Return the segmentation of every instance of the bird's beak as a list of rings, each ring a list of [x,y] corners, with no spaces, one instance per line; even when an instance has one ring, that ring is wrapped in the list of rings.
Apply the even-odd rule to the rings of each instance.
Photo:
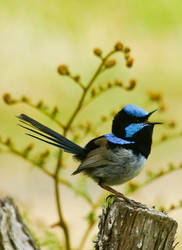
[[[153,113],[157,111],[157,109],[154,110],[150,112],[149,112],[147,116],[150,117]]]
[[[161,122],[149,122],[147,121],[146,123],[153,125],[160,124],[164,124]],[[150,112],[149,112],[147,116],[150,117],[153,113],[157,111],[157,109],[154,110]]]
[[[152,125],[163,124],[162,122],[147,122],[147,123]]]

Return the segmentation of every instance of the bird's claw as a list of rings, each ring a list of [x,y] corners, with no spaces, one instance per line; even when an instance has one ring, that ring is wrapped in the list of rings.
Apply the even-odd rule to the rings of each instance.
[[[139,202],[137,202],[133,200],[126,197],[124,199],[123,195],[122,197],[118,197],[120,196],[118,195],[111,194],[106,197],[106,201],[107,203],[110,199],[114,198],[118,198],[116,199],[121,198],[133,207],[137,208],[141,208],[145,209],[148,207],[143,204]]]
[[[117,195],[111,194],[106,197],[106,202],[110,201],[108,200],[114,198],[118,198]]]

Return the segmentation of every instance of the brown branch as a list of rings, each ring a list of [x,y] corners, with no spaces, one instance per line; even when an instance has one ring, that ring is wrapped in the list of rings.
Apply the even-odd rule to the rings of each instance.
[[[36,160],[31,159],[27,157],[24,157],[22,153],[14,148],[12,147],[8,147],[8,145],[7,145],[1,141],[0,142],[2,145],[7,147],[9,152],[10,152],[22,158],[35,166],[37,166],[37,168],[41,170],[47,175],[51,177],[53,177],[53,174],[47,170],[44,166],[41,166],[36,163]]]
[[[58,120],[52,117],[51,114],[43,109],[39,108],[35,105],[32,103],[28,102],[18,101],[24,103],[33,108],[36,109],[49,118],[54,121],[57,125],[63,129],[64,129],[64,125]]]
[[[91,222],[93,223],[89,223],[88,227],[84,233],[84,234],[81,241],[79,246],[78,249],[79,250],[85,249],[84,248],[84,246],[88,237],[88,236],[90,233],[90,232],[96,223],[96,221]]]
[[[81,83],[79,78],[77,81],[76,77],[70,74],[71,75],[68,75],[69,78],[73,80],[76,84],[78,84],[79,87],[84,90],[85,88],[85,87],[82,82]]]
[[[56,168],[54,175],[54,186],[56,202],[58,214],[59,216],[60,226],[63,230],[63,231],[65,238],[65,242],[66,250],[71,250],[70,236],[68,226],[65,220],[64,219],[62,211],[61,202],[60,188],[59,183],[59,173],[62,161],[62,153],[63,153],[60,149],[59,156]]]
[[[92,77],[83,91],[82,95],[79,102],[78,103],[77,107],[76,108],[70,118],[65,128],[65,134],[68,131],[75,117],[78,113],[80,110],[86,96],[86,95],[91,87],[93,83],[97,77],[100,73],[105,62],[109,57],[115,53],[117,52],[114,50],[110,52],[104,57],[95,73],[94,73]]]
[[[176,167],[172,165],[170,166],[169,166],[167,170],[161,170],[156,173],[149,172],[148,174],[148,178],[142,183],[136,184],[133,182],[129,183],[125,191],[126,196],[127,195],[135,192],[141,188],[142,188],[147,185],[158,179],[171,173],[172,172],[182,170],[182,164],[178,164],[180,165]]]
[[[59,182],[59,173],[61,168],[62,158],[62,151],[60,151],[56,168],[54,176],[54,181],[55,193],[57,208],[59,217],[60,225],[62,228],[65,236],[66,246],[66,250],[70,250],[71,249],[70,245],[70,241],[68,227],[65,221],[64,220],[62,212],[60,195]],[[80,110],[84,100],[88,91],[99,74],[105,62],[110,56],[116,52],[117,51],[113,50],[106,55],[100,64],[93,76],[88,83],[87,87],[83,88],[83,92],[76,108],[68,121],[66,126],[64,127],[64,131],[63,136],[65,136],[66,138],[67,133],[73,122],[76,116]]]
[[[154,142],[153,146],[158,146],[163,143],[167,141],[175,139],[182,136],[182,132],[178,132],[180,133],[177,133],[169,135],[164,135],[161,137],[162,138]]]
[[[88,105],[94,101],[95,101],[95,99],[99,97],[108,91],[112,89],[118,88],[122,88],[121,87],[114,85],[109,88],[105,88],[101,91],[100,91],[97,93],[84,104],[84,108],[88,106],[86,105]]]
[[[82,237],[81,241],[79,245],[78,250],[80,250],[84,249],[84,246],[86,242],[88,236],[95,225],[97,221],[95,220],[96,221],[92,221],[92,223],[89,223],[87,228]],[[90,211],[91,213],[93,209],[93,211],[95,211],[96,212],[98,208],[98,206],[99,208],[101,204],[105,198],[105,193],[107,192],[103,191],[105,192],[102,192],[98,199],[92,206],[92,210]]]
[[[5,103],[9,105],[13,105],[21,103],[25,104],[39,111],[48,117],[52,120],[60,127],[63,129],[64,129],[64,125],[54,117],[57,114],[58,110],[57,105],[52,112],[52,114],[46,111],[45,109],[46,107],[42,101],[39,101],[36,105],[31,102],[30,99],[25,96],[24,96],[20,99],[16,99],[12,98],[12,97],[9,93],[5,93],[3,96],[3,99]]]

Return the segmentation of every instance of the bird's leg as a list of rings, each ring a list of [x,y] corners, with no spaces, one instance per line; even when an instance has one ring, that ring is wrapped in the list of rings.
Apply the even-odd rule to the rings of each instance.
[[[99,182],[99,186],[106,190],[110,192],[115,196],[119,198],[121,198],[127,202],[128,203],[135,207],[139,207],[146,208],[146,206],[140,203],[135,201],[128,198],[123,194],[117,191],[109,186],[102,184],[104,183]]]
[[[130,199],[129,199],[123,194],[110,187],[105,185],[101,183],[99,183],[100,187],[101,187],[106,190],[112,193],[113,195],[114,193],[114,196],[124,199],[126,202],[130,203]]]

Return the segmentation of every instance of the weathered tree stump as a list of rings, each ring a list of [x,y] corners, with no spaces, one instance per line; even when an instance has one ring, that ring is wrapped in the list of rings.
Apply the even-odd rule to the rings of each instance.
[[[3,198],[5,199],[0,199],[0,250],[39,250],[39,249],[34,242],[28,229],[22,220],[18,210],[13,201],[11,198]]]
[[[125,202],[115,198],[111,205],[104,209],[101,217],[99,223],[99,232],[96,239],[95,244],[95,250],[161,250],[171,250],[175,248],[174,243],[174,239],[177,228],[177,222],[170,218],[165,213],[148,208],[135,208]]]

